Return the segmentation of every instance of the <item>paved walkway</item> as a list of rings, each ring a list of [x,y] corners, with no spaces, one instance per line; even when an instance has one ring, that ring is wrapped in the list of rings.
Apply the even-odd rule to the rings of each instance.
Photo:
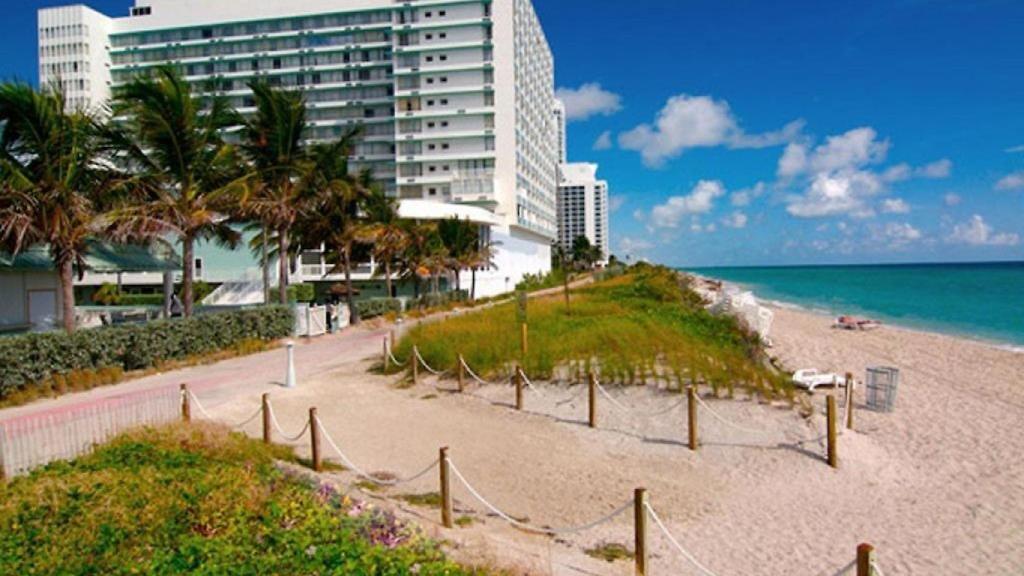
[[[61,413],[91,405],[96,405],[120,397],[186,383],[208,408],[213,408],[233,397],[257,395],[283,387],[287,364],[287,350],[283,346],[265,352],[148,376],[113,385],[38,401],[22,406],[0,409],[0,422]],[[347,329],[337,334],[324,336],[311,340],[297,339],[295,347],[296,376],[298,380],[313,379],[379,352],[382,340],[388,333],[388,329],[369,329],[358,327]]]

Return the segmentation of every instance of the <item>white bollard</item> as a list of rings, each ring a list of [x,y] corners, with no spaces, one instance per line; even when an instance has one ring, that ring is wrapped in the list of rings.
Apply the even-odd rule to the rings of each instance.
[[[287,347],[287,370],[285,383],[285,387],[290,389],[296,387],[296,379],[294,361],[294,342],[288,341],[286,345]]]

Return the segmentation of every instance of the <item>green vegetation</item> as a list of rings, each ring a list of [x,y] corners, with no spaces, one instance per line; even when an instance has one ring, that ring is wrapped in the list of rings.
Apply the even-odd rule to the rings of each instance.
[[[167,362],[201,356],[225,350],[253,340],[265,342],[287,337],[292,333],[294,322],[292,310],[284,307],[273,306],[238,311],[196,316],[192,318],[158,321],[142,325],[107,327],[71,333],[30,334],[0,339],[0,401],[14,393],[44,384],[55,376],[106,368],[115,368],[125,371],[145,369]]]
[[[302,283],[298,284],[291,284],[287,286],[287,301],[293,303],[297,302],[302,303],[308,303],[315,300],[315,288],[313,284],[307,283]]]
[[[562,295],[531,299],[528,305],[529,331],[529,357],[522,359],[515,303],[502,304],[471,314],[413,328],[397,347],[396,357],[407,358],[415,344],[429,364],[438,369],[455,369],[457,354],[463,354],[468,364],[484,378],[509,374],[513,363],[521,363],[527,373],[536,378],[566,377],[580,381],[588,370],[597,369],[603,381],[624,384],[664,383],[676,390],[690,383],[704,383],[731,394],[737,385],[771,398],[793,394],[784,377],[769,367],[757,335],[739,324],[734,318],[713,315],[705,310],[700,296],[690,289],[687,279],[666,268],[637,264],[626,273],[573,291],[568,309]]]
[[[566,280],[567,271],[563,268],[554,268],[548,273],[543,275],[537,274],[526,274],[523,279],[516,286],[516,290],[534,291],[563,286]]]
[[[401,300],[390,298],[371,298],[360,300],[355,303],[359,311],[359,316],[363,319],[368,319],[385,315],[389,313],[400,313],[403,308]]]
[[[609,562],[614,562],[620,560],[628,560],[634,558],[634,553],[628,549],[625,545],[617,543],[603,543],[584,551],[589,556]]]
[[[303,475],[282,471],[276,460],[294,461],[294,456],[284,447],[271,447],[216,427],[203,425],[179,426],[137,431],[120,437],[91,455],[69,463],[55,463],[30,475],[0,485],[0,574],[290,574],[441,575],[484,574],[447,561],[438,545],[389,513],[340,494],[332,485],[318,483]]]
[[[410,504],[416,506],[440,509],[441,505],[441,494],[437,492],[429,492],[431,493],[398,495],[397,498]]]

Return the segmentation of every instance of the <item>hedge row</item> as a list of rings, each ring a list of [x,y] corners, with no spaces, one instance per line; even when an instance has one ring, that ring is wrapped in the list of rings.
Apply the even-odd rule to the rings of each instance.
[[[403,309],[402,301],[398,299],[388,298],[370,298],[356,301],[355,305],[361,319],[368,319],[381,316],[391,312],[400,313]]]
[[[260,308],[203,315],[185,319],[163,320],[140,325],[131,325],[82,330],[70,335],[62,332],[31,334],[0,339],[0,399],[18,389],[42,382],[54,374],[64,374],[78,370],[118,367],[126,371],[149,368],[162,361],[181,359],[220,351],[247,340],[274,340],[292,335],[294,324],[293,312],[289,307],[270,306]]]

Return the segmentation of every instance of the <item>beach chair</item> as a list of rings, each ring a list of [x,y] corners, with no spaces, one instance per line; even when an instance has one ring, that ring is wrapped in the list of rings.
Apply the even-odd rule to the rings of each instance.
[[[812,393],[816,387],[823,386],[829,386],[838,387],[843,380],[838,375],[831,373],[823,373],[815,369],[802,369],[796,371],[793,376],[792,381],[795,385],[806,389]]]

